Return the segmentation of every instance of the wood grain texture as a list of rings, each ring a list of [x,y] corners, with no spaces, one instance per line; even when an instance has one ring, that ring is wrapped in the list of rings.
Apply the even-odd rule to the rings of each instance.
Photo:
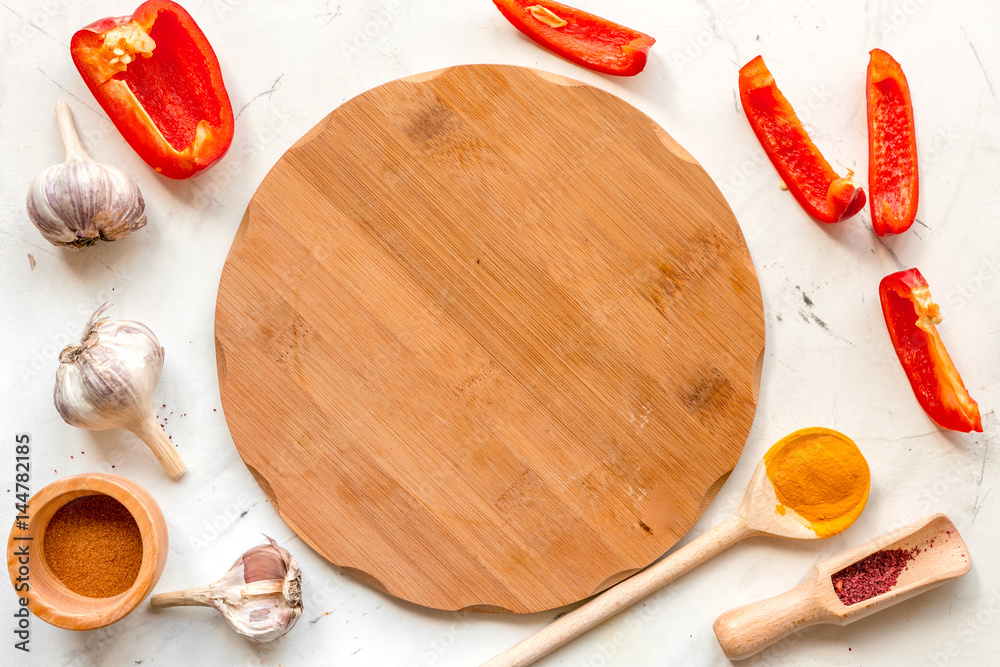
[[[168,553],[168,530],[161,510],[151,495],[135,482],[119,476],[100,473],[86,473],[59,479],[42,488],[29,500],[30,518],[26,528],[12,527],[7,546],[7,563],[12,584],[16,590],[21,565],[19,550],[28,544],[30,552],[30,586],[28,607],[35,616],[55,626],[72,630],[89,630],[107,626],[126,616],[152,591],[163,571]],[[50,520],[64,505],[78,498],[96,494],[108,495],[118,501],[131,513],[140,531],[143,553],[137,578],[128,590],[108,598],[93,598],[80,595],[64,585],[48,564],[45,557],[45,532]]]
[[[560,615],[548,625],[484,663],[479,667],[526,667],[613,616],[622,612],[675,579],[745,538],[757,536],[768,536],[791,539],[820,539],[820,534],[804,525],[804,519],[793,510],[782,506],[768,475],[766,457],[756,467],[740,505],[732,516],[627,579],[565,614]],[[797,448],[818,432],[833,433],[825,429],[810,428],[795,432],[780,441],[776,446]],[[856,519],[860,512],[844,513]],[[851,524],[841,523],[841,531]]]
[[[688,530],[738,459],[753,418],[764,327],[759,286],[737,223],[719,191],[697,163],[645,115],[608,93],[583,84],[511,66],[462,66],[382,85],[340,106],[286,153],[268,174],[251,201],[222,274],[215,324],[224,411],[239,453],[291,528],[322,555],[381,590],[419,604],[444,609],[534,612],[575,602],[613,584],[660,556]]]

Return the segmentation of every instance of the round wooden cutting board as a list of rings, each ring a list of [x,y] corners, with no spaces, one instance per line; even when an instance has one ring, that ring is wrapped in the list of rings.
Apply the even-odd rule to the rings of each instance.
[[[249,205],[222,275],[217,308],[218,362],[223,406],[237,449],[287,524],[315,550],[353,575],[397,597],[434,608],[534,612],[576,602],[621,580],[660,556],[694,524],[739,457],[753,419],[764,330],[760,288],[737,222],[720,193],[703,169],[653,121],[618,98],[593,87],[529,69],[506,66],[460,66],[386,84],[344,103],[285,153],[261,184]]]

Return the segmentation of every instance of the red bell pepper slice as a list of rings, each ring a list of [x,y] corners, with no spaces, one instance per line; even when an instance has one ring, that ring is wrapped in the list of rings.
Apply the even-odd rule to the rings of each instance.
[[[928,284],[918,269],[914,268],[887,275],[880,283],[879,290],[884,319],[895,350],[918,401],[928,415],[941,427],[961,432],[982,431],[981,417],[977,403],[971,398],[940,337],[935,325],[941,321],[939,306],[932,301]]]
[[[900,65],[885,51],[876,48],[870,52],[870,61],[867,72],[866,92],[869,147],[869,181],[870,205],[874,230],[880,236],[903,233],[912,225],[916,216],[918,201],[918,174],[914,119],[908,83]]]
[[[646,66],[648,52],[655,42],[653,37],[578,9],[549,0],[494,0],[494,4],[511,24],[534,41],[568,60],[601,73],[622,76],[635,76]]]
[[[823,223],[834,223],[852,216],[861,210],[865,203],[864,189],[855,187],[850,180],[853,172],[842,178],[835,172],[810,139],[791,106],[778,88],[761,56],[757,56],[739,70],[739,86],[741,102],[749,123],[767,155],[791,193],[807,213]]]
[[[192,17],[179,5],[169,0],[151,0],[140,5],[130,17],[102,19],[76,32],[71,41],[71,57],[89,89],[129,144],[152,168],[166,176],[177,179],[187,178],[204,169],[223,156],[231,143],[234,130],[234,116],[217,58],[207,39]]]

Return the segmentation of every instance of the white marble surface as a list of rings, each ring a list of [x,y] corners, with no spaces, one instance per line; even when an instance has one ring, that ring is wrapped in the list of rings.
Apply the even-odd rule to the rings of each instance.
[[[309,550],[279,519],[237,455],[222,415],[216,376],[212,321],[220,271],[245,206],[268,169],[288,146],[336,106],[369,88],[399,77],[456,64],[500,62],[539,68],[580,79],[618,95],[653,117],[698,159],[724,191],[740,222],[759,273],[768,339],[757,416],[739,466],[691,535],[698,535],[736,509],[753,466],[771,443],[796,428],[822,424],[854,437],[870,462],[874,487],[861,520],[840,536],[801,545],[754,538],[733,548],[539,663],[546,665],[726,665],[710,625],[719,613],[735,606],[774,595],[798,583],[816,562],[922,516],[943,511],[955,521],[972,552],[973,570],[966,577],[848,627],[816,626],[779,644],[745,664],[986,665],[1000,654],[1000,572],[995,568],[1000,520],[995,406],[1000,402],[998,169],[1000,165],[1000,6],[990,0],[947,3],[927,0],[673,0],[578,1],[579,5],[656,36],[647,71],[628,81],[597,75],[553,56],[520,36],[486,0],[389,0],[385,2],[189,0],[185,3],[217,49],[238,120],[232,150],[217,166],[191,182],[168,181],[149,170],[118,135],[73,68],[67,45],[74,30],[101,16],[130,14],[137,1],[7,1],[0,4],[0,322],[6,361],[0,364],[0,494],[13,484],[13,435],[28,432],[33,440],[33,489],[72,473],[113,470],[149,488],[164,509],[170,529],[170,554],[158,591],[209,583],[265,532],[295,552],[305,572],[305,614],[295,630],[270,646],[256,647],[230,632],[217,614],[201,608],[153,612],[146,605],[107,629],[74,634],[34,620],[30,655],[13,650],[13,592],[0,593],[0,663],[7,665],[474,665],[551,621],[556,612],[520,617],[491,617],[427,610],[387,597],[352,580]],[[922,172],[919,222],[904,236],[879,240],[865,213],[833,227],[814,223],[782,189],[738,106],[737,68],[760,53],[832,164],[867,179],[864,78],[870,48],[885,48],[901,62],[912,86]],[[143,320],[158,334],[168,353],[158,396],[190,473],[179,483],[169,482],[141,443],[124,432],[89,433],[63,424],[50,399],[58,351],[77,335],[90,311],[108,299],[115,317]],[[39,170],[62,159],[52,109],[57,100],[70,102],[89,152],[134,174],[146,198],[150,224],[130,239],[76,253],[50,247],[28,222],[23,203],[29,181]],[[937,429],[917,405],[887,339],[877,299],[879,278],[908,265],[921,268],[946,318],[939,329],[971,393],[983,409],[985,434],[960,435]],[[0,520],[9,526],[14,514],[9,491]]]

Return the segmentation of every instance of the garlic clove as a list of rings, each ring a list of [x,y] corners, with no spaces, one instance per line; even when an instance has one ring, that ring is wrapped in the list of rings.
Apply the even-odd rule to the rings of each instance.
[[[112,319],[102,316],[110,306],[106,302],[90,318],[79,343],[69,345],[61,353],[54,391],[54,405],[65,423],[90,430],[124,428],[133,432],[148,445],[169,475],[176,479],[185,473],[185,466],[155,419],[153,397],[162,370],[164,352],[153,332],[140,322]]]
[[[273,641],[286,634],[295,624],[302,613],[301,572],[291,554],[266,535],[269,544],[257,546],[249,550],[236,560],[224,576],[210,586],[153,595],[150,601],[153,608],[162,608],[178,606],[208,606],[217,609],[236,632],[258,643]]]
[[[45,238],[52,244],[73,247],[82,247],[96,243],[100,239],[112,241],[125,237],[147,224],[142,195],[134,181],[118,168],[98,163],[88,156],[79,139],[69,106],[61,102],[56,105],[56,116],[66,152],[65,162],[46,168],[32,180],[26,200],[26,209],[29,217]]]
[[[264,580],[284,578],[288,570],[288,562],[282,554],[289,555],[283,548],[280,552],[271,545],[260,545],[249,550],[242,556],[243,572],[243,579],[247,584]]]

